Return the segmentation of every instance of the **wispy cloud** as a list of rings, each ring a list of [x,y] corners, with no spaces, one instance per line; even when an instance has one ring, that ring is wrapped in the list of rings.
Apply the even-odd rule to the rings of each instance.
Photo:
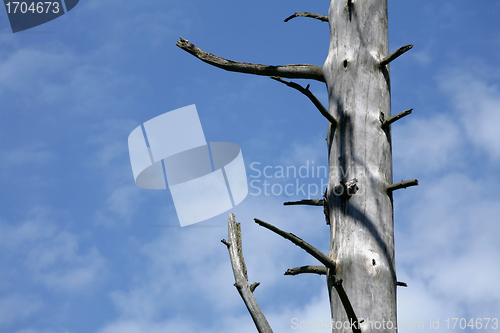
[[[483,68],[476,72],[465,71],[460,68],[447,70],[439,77],[440,86],[450,99],[450,103],[455,109],[459,115],[459,119],[464,127],[467,139],[474,143],[476,147],[488,153],[490,157],[496,160],[500,157],[500,131],[498,131],[500,124],[500,87],[492,80],[482,73],[488,69]]]
[[[24,320],[38,311],[43,306],[43,302],[40,297],[31,295],[21,294],[11,294],[4,297],[0,297],[0,327],[8,327],[13,324]]]
[[[471,179],[461,174],[450,174],[432,184],[427,184],[420,197],[413,197],[414,203],[405,208],[408,212],[399,215],[401,228],[396,237],[398,247],[397,256],[403,275],[407,276],[430,297],[442,302],[446,300],[458,306],[456,316],[466,313],[472,316],[488,316],[500,312],[500,293],[490,287],[500,274],[500,264],[494,259],[500,255],[500,247],[497,243],[496,239],[500,233],[500,227],[496,221],[500,213],[498,197],[488,195],[488,189],[492,184],[479,179]]]
[[[406,321],[425,321],[425,327],[429,327],[429,318],[445,320],[450,317],[491,317],[500,311],[500,294],[491,287],[500,273],[500,264],[494,259],[500,255],[500,248],[495,240],[500,233],[500,227],[496,221],[500,212],[499,207],[500,197],[490,188],[496,188],[500,181],[496,174],[484,173],[488,168],[474,158],[480,156],[495,166],[500,155],[500,138],[496,129],[500,123],[500,91],[493,76],[496,69],[476,65],[477,71],[468,71],[460,67],[443,69],[438,75],[439,88],[446,94],[450,108],[439,115],[411,118],[394,127],[394,157],[395,165],[403,166],[406,175],[411,170],[421,181],[419,187],[402,194],[395,193],[397,262],[398,278],[410,286],[399,291],[399,318]]]
[[[116,226],[130,223],[136,211],[144,200],[140,198],[145,191],[135,185],[130,164],[130,160],[128,152],[127,139],[130,133],[138,124],[132,120],[124,119],[110,119],[92,126],[87,143],[92,149],[92,158],[86,161],[85,169],[94,171],[100,183],[98,185],[101,189],[103,204],[96,212],[96,223],[101,225],[112,226]]]
[[[159,330],[168,327],[184,327],[186,332],[196,331],[209,332],[223,328],[240,332],[254,331],[253,324],[233,284],[234,280],[226,247],[219,240],[228,236],[225,228],[164,228],[156,238],[139,249],[140,265],[136,267],[133,281],[128,288],[115,290],[110,295],[120,314],[118,318],[103,327],[102,332],[114,332],[126,326],[132,328],[131,332],[139,332],[144,329]],[[316,261],[302,251],[273,233],[254,224],[252,218],[256,214],[252,209],[258,200],[263,211],[260,217],[285,229],[298,234],[325,251],[327,241],[310,224],[320,227],[325,225],[320,209],[315,215],[306,207],[283,208],[279,197],[252,198],[253,203],[247,206],[243,203],[234,209],[238,221],[242,222],[244,251],[250,280],[262,282],[255,293],[265,310],[278,326],[290,328],[290,321],[294,316],[304,320],[316,320],[319,313],[308,308],[312,306],[320,307],[316,299],[305,306],[299,300],[316,297],[319,289],[325,292],[324,299],[328,298],[322,277],[317,276],[311,277],[315,282],[284,276],[285,269]],[[284,288],[296,289],[295,296],[290,295],[291,302],[276,302],[274,295]],[[204,313],[202,322],[187,324],[200,311]],[[222,219],[225,227],[226,213],[206,222],[212,224]],[[242,317],[248,323],[238,328],[236,318]],[[321,315],[328,316],[329,310],[327,306]]]
[[[54,151],[46,144],[40,143],[34,143],[34,144],[22,146],[18,148],[7,150],[0,153],[0,158],[2,162],[0,166],[5,169],[17,168],[23,165],[30,163],[35,164],[39,167],[43,165],[44,166],[56,160],[56,155]]]
[[[104,258],[100,255],[95,247],[82,248],[81,241],[78,236],[66,230],[56,223],[57,217],[46,208],[40,207],[32,210],[29,216],[23,221],[17,224],[4,222],[0,224],[1,233],[0,240],[0,246],[7,250],[9,254],[6,258],[6,264],[18,263],[22,264],[13,266],[16,271],[16,275],[28,274],[32,283],[39,283],[56,292],[78,292],[91,289],[103,280],[106,271]]]
[[[441,171],[459,162],[460,148],[463,143],[459,125],[451,117],[444,115],[437,115],[427,119],[414,117],[393,127],[393,144],[394,148],[393,153],[395,164],[400,165],[405,172],[417,171],[420,173],[425,173]],[[417,177],[417,175],[411,177]]]

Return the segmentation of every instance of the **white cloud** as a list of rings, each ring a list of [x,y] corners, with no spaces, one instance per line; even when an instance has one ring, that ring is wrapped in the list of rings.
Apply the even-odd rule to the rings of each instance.
[[[15,333],[71,333],[72,331],[65,330],[61,330],[43,329],[35,329],[30,328],[26,329],[16,330]]]
[[[118,74],[108,67],[106,62],[101,59],[108,51],[105,47],[99,49],[93,54],[78,54],[67,46],[56,43],[42,46],[33,45],[23,48],[14,47],[13,51],[0,60],[0,94],[8,95],[19,102],[11,107],[34,119],[63,119],[71,115],[89,115],[100,118],[105,111],[107,115],[120,110],[126,110],[133,94],[124,94],[125,88],[130,86],[139,87],[143,85],[140,80]],[[51,112],[37,113],[41,110],[48,108]],[[96,61],[93,57],[101,60]],[[64,132],[65,129],[58,129]]]
[[[187,318],[184,311],[182,316],[173,315],[171,319],[146,319],[141,317],[132,319],[122,318],[104,326],[98,333],[128,332],[133,333],[181,331],[186,333],[197,332],[232,332],[251,333],[256,331],[254,324],[241,299],[237,295],[233,308],[211,314],[216,317],[208,320],[206,315],[193,311]],[[325,327],[329,327],[330,311],[329,302],[326,288],[323,288],[318,296],[317,291],[308,290],[309,300],[299,307],[287,306],[278,308],[270,304],[261,306],[270,325],[275,332],[286,331],[298,326],[304,327],[313,324],[317,329],[307,330],[325,332]],[[218,295],[219,301],[229,295],[227,293]],[[261,298],[260,293],[256,291],[257,299]],[[234,307],[242,310],[235,313]],[[233,294],[237,294],[236,290],[232,290]],[[277,304],[276,300],[271,303]],[[212,305],[218,306],[216,302]],[[206,310],[199,310],[206,313]],[[198,318],[193,321],[193,317]]]
[[[32,89],[37,86],[40,81],[31,79],[34,77],[45,77],[49,78],[56,72],[67,69],[74,62],[75,58],[66,52],[54,52],[42,50],[23,48],[9,54],[9,56],[0,62],[0,93],[5,90],[10,92],[15,91],[33,91]],[[44,98],[51,98],[54,96],[46,94]]]
[[[70,214],[45,207],[36,207],[27,212],[24,218],[11,222],[0,219],[0,263],[3,268],[0,272],[1,287],[0,292],[0,331],[5,332],[42,333],[60,333],[69,331],[53,329],[50,324],[46,325],[47,320],[61,320],[66,309],[70,306],[69,297],[91,296],[106,278],[107,272],[104,259],[93,245],[86,245],[83,237],[69,231],[66,222],[71,219]]]
[[[425,173],[441,171],[460,162],[460,156],[461,152],[459,149],[463,143],[459,125],[453,121],[451,117],[444,115],[438,115],[425,119],[416,117],[393,127],[393,153],[394,163],[400,165],[405,172],[412,172]]]
[[[107,42],[113,41],[111,48],[118,51],[128,44],[131,40],[145,42],[151,47],[158,47],[164,45],[167,40],[171,38],[174,32],[172,27],[185,27],[190,25],[190,16],[172,1],[166,1],[150,4],[146,10],[139,3],[118,1],[117,0],[104,2],[92,0],[79,5],[79,16],[75,19],[82,29],[89,28],[88,21],[89,15],[95,20],[94,26],[100,28],[100,34],[95,37],[101,38]]]
[[[139,125],[135,122],[128,119],[109,119],[92,127],[92,131],[86,143],[92,147],[94,152],[92,157],[86,163],[86,169],[94,171],[94,175],[101,181],[102,191],[104,199],[102,207],[96,211],[96,221],[97,225],[116,226],[125,224],[130,225],[135,213],[140,206],[148,192],[140,188],[135,184],[130,163],[127,141],[128,136],[133,129]],[[165,191],[155,193],[155,194],[166,195]],[[97,174],[95,170],[101,171]]]
[[[456,69],[445,71],[439,78],[439,82],[441,87],[449,96],[451,103],[458,112],[461,121],[466,131],[467,139],[474,143],[477,147],[487,152],[492,158],[496,159],[500,158],[500,132],[498,129],[500,126],[500,87],[492,79],[488,79],[488,75],[482,73],[485,69],[475,72],[470,72]]]
[[[401,331],[408,331],[416,329],[420,325],[425,329],[421,331],[429,330],[430,320],[434,321],[440,318],[440,324],[443,325],[443,319],[455,317],[462,317],[466,315],[461,307],[453,300],[444,298],[443,296],[431,290],[428,284],[416,277],[411,277],[401,270],[398,278],[408,284],[407,288],[398,287],[398,325],[402,328]]]
[[[500,265],[496,259],[500,254],[497,238],[500,233],[500,227],[496,221],[500,213],[499,197],[493,189],[498,187],[499,179],[495,174],[483,174],[483,169],[475,173],[469,166],[473,161],[471,155],[478,156],[477,152],[484,152],[495,161],[500,155],[500,137],[497,128],[500,124],[500,88],[494,83],[496,70],[476,65],[476,71],[466,71],[462,68],[443,70],[438,78],[439,87],[446,93],[452,108],[440,115],[423,118],[413,118],[394,127],[394,165],[402,165],[406,174],[410,171],[422,180],[419,187],[403,194],[396,194],[396,251],[398,279],[408,283],[408,288],[400,288],[398,294],[399,319],[413,321],[422,320],[428,329],[430,317],[434,320],[440,319],[440,330],[446,327],[445,319],[455,317],[476,318],[493,317],[500,312],[500,295],[496,289],[491,287],[500,275]]]
[[[433,62],[433,59],[432,54],[430,50],[423,50],[419,51],[412,51],[411,53],[411,57],[413,57],[420,65],[425,67],[429,65]]]
[[[39,297],[35,296],[31,296],[20,294],[11,294],[4,297],[0,297],[0,327],[8,327],[13,324],[24,320],[40,310],[43,305],[42,301]]]
[[[17,264],[12,268],[19,274],[28,274],[33,282],[37,282],[52,290],[59,292],[80,292],[84,290],[90,290],[103,280],[105,273],[105,261],[94,246],[87,249],[82,249],[81,241],[78,236],[62,228],[56,223],[53,212],[45,208],[39,208],[31,210],[29,217],[23,222],[16,224],[4,223],[0,224],[0,246],[9,251],[9,258],[17,258],[12,262]],[[67,218],[64,214],[60,217]]]
[[[227,237],[226,214],[221,215],[191,228],[159,228],[160,233],[152,241],[137,249],[140,254],[140,265],[133,269],[132,283],[126,288],[113,291],[110,296],[119,312],[118,318],[104,326],[101,332],[117,332],[125,327],[132,332],[148,332],[175,327],[182,327],[184,332],[199,332],[226,331],[251,332],[255,329],[242,301],[233,285],[234,281],[227,250],[220,240]],[[316,260],[297,247],[273,233],[253,223],[253,217],[259,217],[288,231],[294,232],[324,251],[329,247],[326,241],[329,232],[318,233],[318,228],[326,228],[321,208],[315,212],[308,207],[282,207],[282,197],[263,197],[250,198],[248,205],[244,202],[233,210],[238,221],[242,223],[243,247],[250,283],[257,281],[261,282],[255,293],[269,319],[279,327],[289,328],[291,319],[296,316],[302,320],[317,320],[316,316],[329,316],[329,306],[324,307],[322,313],[316,310],[328,303],[325,278],[320,276],[308,277],[316,281],[311,284],[308,278],[282,276],[284,271],[289,268],[306,264],[315,264]],[[296,294],[291,302],[279,302],[273,297],[278,289],[289,288]],[[224,226],[221,228],[208,228],[215,223]],[[318,294],[318,288],[322,292],[320,301],[314,297]],[[189,324],[195,317],[199,318],[197,324]],[[255,205],[259,206],[260,215],[254,212]],[[302,305],[299,299],[306,299],[308,305]],[[299,308],[294,304],[301,304]]]
[[[413,204],[408,204],[400,220],[404,221],[396,234],[398,269],[401,276],[410,280],[408,289],[413,288],[413,283],[418,291],[400,291],[411,298],[405,300],[404,304],[414,303],[413,310],[402,310],[407,318],[424,318],[430,315],[439,316],[444,320],[447,316],[458,317],[462,316],[483,317],[493,316],[500,312],[500,294],[497,289],[491,287],[500,275],[500,264],[496,259],[500,254],[500,248],[497,239],[500,234],[500,226],[496,222],[500,212],[498,196],[490,196],[489,187],[495,185],[495,181],[489,183],[481,179],[471,179],[461,174],[450,174],[431,184],[427,184],[424,192],[418,197],[413,198]]]
[[[37,165],[37,166],[46,165],[52,162],[56,159],[55,152],[50,149],[47,144],[41,143],[33,143],[35,144],[27,145],[14,149],[3,151],[5,152],[0,153],[0,158],[2,162],[1,167],[5,169],[8,169],[16,167],[17,168],[22,165],[29,163],[33,163]]]
[[[319,135],[310,140],[306,143],[293,143],[288,147],[286,147],[280,157],[280,165],[287,166],[297,166],[297,168],[304,165],[309,161],[309,165],[312,167],[314,160],[314,167],[321,166],[327,166],[328,162],[328,151],[325,136],[326,138],[326,133],[323,135]]]

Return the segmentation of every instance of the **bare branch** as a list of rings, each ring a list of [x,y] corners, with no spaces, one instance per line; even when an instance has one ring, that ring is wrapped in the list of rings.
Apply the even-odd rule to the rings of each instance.
[[[287,22],[292,19],[298,17],[304,17],[313,18],[324,22],[328,22],[328,16],[314,13],[306,12],[295,12],[294,14],[288,17],[283,21],[286,22]]]
[[[398,280],[397,285],[398,286],[407,287],[408,286],[407,283],[403,282],[399,282]]]
[[[228,218],[228,244],[228,249],[235,280],[235,285],[247,308],[250,313],[259,333],[272,333],[272,330],[254,296],[253,297],[253,292],[259,283],[255,283],[250,286],[248,284],[247,270],[245,265],[242,251],[241,232],[240,223],[235,222],[235,216],[231,213]]]
[[[410,110],[407,110],[395,115],[388,119],[383,121],[382,125],[384,128],[388,128],[391,124],[400,119],[412,113],[413,109],[408,109]],[[383,113],[382,114],[383,116]]]
[[[361,329],[359,327],[359,323],[357,317],[346,293],[342,285],[343,279],[337,280],[332,276],[333,280],[333,284],[341,300],[343,306],[350,321],[353,333],[361,333]]]
[[[255,222],[260,225],[268,229],[289,240],[296,245],[300,247],[310,254],[334,272],[336,265],[334,261],[313,246],[303,240],[295,235],[294,234],[283,231],[278,228],[259,219],[255,218]]]
[[[308,97],[326,119],[328,119],[333,126],[336,126],[337,122],[337,121],[322,104],[309,89],[309,85],[305,88],[304,88],[300,85],[294,82],[289,82],[282,79],[280,77],[272,76],[271,79],[273,79],[297,90]]]
[[[390,185],[387,190],[388,192],[392,192],[396,190],[413,186],[417,186],[418,185],[418,181],[417,179],[413,179],[413,180],[400,181],[400,182]]]
[[[413,44],[409,44],[401,47],[394,52],[388,56],[380,60],[379,64],[381,67],[386,65],[388,64],[406,52],[413,48]]]
[[[286,275],[292,275],[294,276],[299,274],[310,273],[322,275],[326,275],[327,274],[327,270],[325,266],[313,266],[309,265],[309,266],[296,267],[291,269],[289,269],[283,274]]]
[[[272,66],[257,64],[231,61],[204,51],[194,45],[187,40],[180,37],[180,41],[177,41],[176,45],[185,51],[193,55],[199,59],[213,66],[229,71],[244,73],[267,76],[279,76],[288,78],[305,79],[313,79],[318,81],[325,82],[325,80],[322,67],[308,64],[295,64],[279,66]]]
[[[306,205],[319,206],[323,206],[324,204],[323,199],[304,199],[304,200],[288,202],[286,202],[282,205],[288,206],[293,205]]]

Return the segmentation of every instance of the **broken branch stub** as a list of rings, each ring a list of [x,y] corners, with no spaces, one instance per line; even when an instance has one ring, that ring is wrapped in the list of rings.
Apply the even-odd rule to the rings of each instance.
[[[325,266],[317,266],[307,265],[309,266],[304,266],[292,268],[287,270],[284,274],[285,275],[290,275],[294,276],[300,274],[309,273],[321,275],[325,275],[327,274],[327,270]]]
[[[399,48],[395,51],[386,57],[380,60],[379,62],[379,66],[384,66],[388,64],[400,56],[408,51],[413,48],[413,44],[409,44]]]
[[[319,206],[323,206],[324,204],[323,199],[302,199],[304,200],[296,201],[286,202],[282,205],[288,206],[295,205],[304,205]]]

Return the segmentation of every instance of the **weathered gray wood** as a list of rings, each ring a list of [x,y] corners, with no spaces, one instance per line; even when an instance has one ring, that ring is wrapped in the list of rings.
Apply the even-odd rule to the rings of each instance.
[[[249,286],[248,282],[247,271],[242,251],[241,229],[240,224],[235,221],[235,216],[231,213],[228,218],[228,241],[222,239],[222,241],[228,248],[229,253],[234,276],[236,282],[234,284],[243,300],[256,326],[259,333],[272,333],[272,330],[253,294],[253,292],[260,283],[255,283]]]
[[[285,19],[284,22],[287,22],[292,19],[298,17],[306,17],[316,19],[324,22],[328,22],[328,16],[314,13],[308,12],[297,12],[293,14]]]
[[[232,61],[220,57],[202,50],[182,37],[181,36],[179,41],[177,41],[176,45],[185,51],[193,55],[199,59],[213,66],[229,71],[266,76],[279,76],[287,78],[306,79],[313,79],[319,81],[324,82],[322,67],[308,64],[294,64],[278,66],[273,66],[249,63]]]
[[[327,197],[331,239],[328,256],[337,262],[336,274],[327,276],[333,322],[345,322],[352,316],[346,307],[345,296],[349,300],[353,311],[362,322],[360,326],[362,332],[396,332],[396,280],[394,252],[393,210],[392,201],[387,189],[392,183],[391,129],[384,131],[379,120],[380,110],[390,117],[390,82],[388,69],[381,65],[389,60],[387,0],[331,0],[329,13],[330,37],[329,53],[323,68],[329,95],[329,110],[338,122],[337,128],[330,128],[328,139],[330,175]],[[353,196],[334,195],[335,188],[353,178],[357,179],[357,191]],[[369,324],[384,321],[394,324],[394,329],[377,329]],[[352,332],[352,329],[333,329],[334,332]],[[343,281],[340,289],[338,281]]]

